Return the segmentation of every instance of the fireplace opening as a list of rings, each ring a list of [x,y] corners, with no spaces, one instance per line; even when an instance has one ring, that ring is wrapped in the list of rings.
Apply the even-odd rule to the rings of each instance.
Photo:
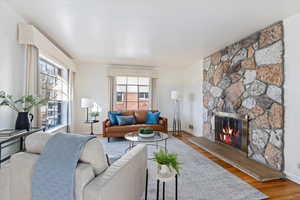
[[[215,140],[219,142],[223,143],[238,149],[242,151],[247,152],[248,136],[248,123],[247,116],[240,116],[235,114],[229,113],[217,113],[215,116]]]

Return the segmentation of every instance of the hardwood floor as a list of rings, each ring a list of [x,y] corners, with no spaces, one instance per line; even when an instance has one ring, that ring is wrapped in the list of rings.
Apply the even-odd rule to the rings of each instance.
[[[279,180],[264,182],[264,183],[256,181],[255,179],[242,172],[236,168],[225,162],[221,160],[209,153],[192,143],[187,140],[192,137],[194,137],[192,135],[185,133],[184,132],[182,137],[176,137],[180,140],[187,144],[200,153],[204,155],[227,170],[240,178],[249,184],[256,188],[270,197],[270,198],[267,199],[278,200],[300,200],[300,185],[288,180]]]

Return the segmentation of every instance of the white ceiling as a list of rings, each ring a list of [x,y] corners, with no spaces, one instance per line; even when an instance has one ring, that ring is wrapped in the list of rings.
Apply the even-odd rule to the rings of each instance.
[[[185,67],[208,55],[214,51],[242,38],[279,20],[300,12],[300,0],[294,0],[184,0],[82,0],[7,0],[26,20],[39,28],[42,32],[46,34],[69,54],[74,59],[81,62],[95,62],[121,64],[132,64],[166,67]]]

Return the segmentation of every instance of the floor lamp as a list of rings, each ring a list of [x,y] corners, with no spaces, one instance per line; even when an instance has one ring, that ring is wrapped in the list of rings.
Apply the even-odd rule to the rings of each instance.
[[[179,95],[178,91],[174,91],[176,90],[172,91],[171,92],[171,99],[172,99],[174,103],[174,107],[173,124],[173,135],[177,136],[181,136],[182,135],[181,130],[181,125],[180,110],[180,106]]]

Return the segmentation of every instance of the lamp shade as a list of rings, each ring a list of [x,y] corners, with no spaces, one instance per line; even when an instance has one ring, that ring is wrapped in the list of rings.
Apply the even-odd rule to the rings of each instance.
[[[178,91],[174,90],[172,91],[171,92],[171,99],[174,100],[178,100],[179,99],[179,95]]]
[[[86,98],[81,98],[81,108],[88,108],[92,106],[92,101],[90,99]]]

